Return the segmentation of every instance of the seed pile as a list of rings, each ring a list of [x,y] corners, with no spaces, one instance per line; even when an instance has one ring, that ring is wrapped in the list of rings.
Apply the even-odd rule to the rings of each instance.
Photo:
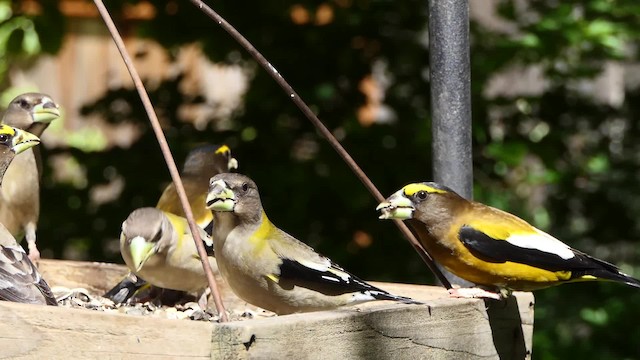
[[[137,303],[115,304],[112,300],[90,293],[87,289],[81,288],[74,288],[72,289],[58,286],[51,288],[60,306],[71,308],[80,308],[108,313],[114,313],[138,316],[147,316],[156,318],[173,319],[184,319],[200,321],[219,322],[219,317],[214,311],[201,309],[197,302],[189,302],[173,306],[169,306],[156,304],[152,301],[141,303]],[[230,321],[237,321],[258,318],[266,318],[276,316],[272,313],[264,310],[253,311],[245,308],[241,309],[232,308],[227,310]]]

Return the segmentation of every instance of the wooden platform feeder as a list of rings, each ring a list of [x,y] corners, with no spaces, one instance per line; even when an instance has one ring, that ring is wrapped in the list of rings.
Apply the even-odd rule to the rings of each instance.
[[[407,305],[390,302],[376,302],[329,311],[298,314],[261,319],[237,321],[222,324],[199,321],[161,319],[149,317],[105,313],[91,310],[0,302],[0,317],[4,320],[0,332],[0,358],[24,359],[303,359],[523,359],[531,357],[534,299],[531,293],[516,293],[515,297],[503,302],[449,298],[445,290],[439,287],[382,283],[373,283],[383,289],[423,301],[425,305]],[[117,282],[127,272],[123,266],[111,264],[50,260],[42,260],[40,270],[52,286],[82,287],[99,294]],[[222,289],[225,301],[238,301],[228,289]]]

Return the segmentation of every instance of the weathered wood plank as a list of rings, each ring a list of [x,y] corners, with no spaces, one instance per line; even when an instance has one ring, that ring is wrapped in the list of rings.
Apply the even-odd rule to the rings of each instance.
[[[65,260],[41,259],[38,264],[39,270],[50,286],[62,286],[72,288],[83,287],[93,293],[100,294],[110,289],[116,284],[128,273],[128,269],[122,265],[96,262],[73,261]]]
[[[516,298],[506,302],[494,302],[464,299],[449,299],[443,289],[423,286],[377,284],[381,287],[425,301],[426,305],[402,305],[389,302],[364,304],[360,306],[331,311],[289,315],[276,318],[224,324],[214,327],[212,357],[216,359],[258,359],[281,358],[314,359],[522,359],[531,357],[533,322],[533,296],[529,293],[518,293]],[[430,293],[424,297],[418,293]]]
[[[4,320],[0,332],[0,358],[24,359],[89,358],[112,359],[164,359],[187,358],[236,359],[490,359],[517,359],[530,358],[533,327],[533,296],[529,293],[516,293],[516,297],[504,302],[448,298],[446,291],[438,287],[383,283],[373,283],[391,292],[424,301],[426,305],[408,305],[391,302],[373,302],[336,310],[216,324],[183,320],[171,320],[96,312],[83,309],[60,308],[0,302],[0,316]],[[51,284],[92,289],[101,292],[112,286],[127,271],[122,265],[44,260],[39,266]],[[228,288],[223,284],[223,291],[228,295]]]
[[[210,350],[211,334],[214,324],[194,321],[158,319],[147,317],[103,313],[89,310],[0,302],[0,316],[3,320],[3,324],[0,328],[0,357],[15,359],[168,359],[182,358],[205,359],[210,358]]]

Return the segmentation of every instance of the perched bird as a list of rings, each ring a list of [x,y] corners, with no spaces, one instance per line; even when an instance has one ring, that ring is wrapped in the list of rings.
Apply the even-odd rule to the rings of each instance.
[[[40,183],[42,168],[40,153],[38,149],[34,148],[17,155],[5,175],[4,184],[0,192],[0,220],[19,241],[26,236],[30,259],[36,261],[41,257],[36,245],[36,231],[40,208]],[[60,116],[58,105],[48,96],[38,93],[25,93],[12,100],[7,109],[2,120],[3,124],[27,131],[39,137],[48,126],[50,122]]]
[[[135,275],[158,287],[189,292],[194,292],[203,295],[208,283],[192,236],[185,218],[150,207],[135,209],[123,223],[120,241],[120,250],[126,264]],[[200,236],[208,250],[210,266],[217,273],[216,261],[212,254],[213,246],[211,238],[200,228]],[[199,302],[206,305],[206,297]]]
[[[238,163],[236,159],[232,157],[230,148],[225,145],[205,145],[194,148],[186,157],[181,174],[181,177],[196,223],[209,234],[211,230],[213,216],[210,210],[206,209],[205,199],[207,195],[209,179],[216,174],[237,169]],[[139,297],[143,289],[148,289],[148,285],[143,278],[129,275],[107,292],[104,296],[118,303],[123,303],[134,296]],[[183,217],[185,217],[174,183],[170,183],[163,192],[156,206],[160,210]],[[175,293],[171,297],[178,297]]]
[[[480,203],[467,200],[445,186],[430,182],[408,184],[378,205],[377,210],[381,211],[380,219],[398,219],[407,220],[422,244],[432,257],[455,275],[477,284],[481,288],[451,289],[452,296],[466,297],[485,297],[499,299],[513,290],[529,291],[569,282],[604,280],[620,282],[640,288],[640,281],[621,272],[616,266],[590,256],[572,248],[514,215]]]
[[[368,284],[362,280],[347,272],[327,258],[318,254],[311,248],[272,224],[263,209],[256,184],[246,176],[235,173],[222,173],[211,178],[207,202],[207,207],[213,211],[215,225],[212,234],[217,263],[221,274],[235,294],[247,302],[279,314],[285,314],[334,308],[339,306],[375,300],[394,300],[406,303],[417,303],[409,298],[394,295]]]
[[[0,224],[0,300],[26,303],[58,305],[47,283],[41,276],[34,264],[29,259],[25,251],[17,243],[14,237],[4,226]],[[14,156],[38,144],[40,140],[35,135],[6,125],[0,125],[0,184]]]
[[[193,214],[195,220],[198,225],[210,234],[213,216],[210,210],[206,208],[205,200],[207,195],[209,179],[215,175],[237,169],[238,163],[236,159],[231,156],[231,151],[228,146],[204,145],[194,149],[188,154],[183,166],[181,177]],[[185,217],[184,212],[178,197],[174,183],[170,183],[163,192],[156,206],[160,210],[180,216]]]

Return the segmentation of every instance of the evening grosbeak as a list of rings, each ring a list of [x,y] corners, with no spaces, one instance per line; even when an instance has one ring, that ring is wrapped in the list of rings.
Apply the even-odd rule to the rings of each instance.
[[[150,207],[135,209],[123,223],[120,241],[120,248],[122,256],[126,264],[135,275],[158,287],[189,292],[194,292],[201,296],[205,293],[208,283],[192,236],[185,218]],[[212,254],[213,245],[209,236],[204,230],[199,229],[200,235],[209,254],[208,258],[213,271],[217,272],[216,261]],[[206,304],[206,297],[200,299],[200,305]]]
[[[32,261],[36,261],[41,257],[36,245],[36,231],[40,208],[40,182],[42,170],[41,155],[38,148],[32,148],[16,156],[4,177],[4,184],[0,192],[0,220],[19,241],[26,236],[29,252],[29,256]],[[59,107],[50,97],[39,93],[25,93],[12,100],[3,116],[2,123],[26,131],[40,137],[51,121],[60,116]]]
[[[25,252],[5,226],[0,225],[0,300],[37,304],[58,305],[49,287]],[[39,140],[37,136],[21,130],[5,125],[0,125],[0,183],[4,186],[2,180],[9,165],[16,155],[38,144]]]
[[[530,291],[567,282],[606,280],[621,282],[636,287],[640,287],[640,281],[620,272],[616,266],[590,256],[572,248],[514,215],[480,203],[467,200],[445,186],[430,182],[408,184],[376,207],[381,213],[380,219],[396,219],[407,220],[427,252],[448,270],[460,277],[490,290],[500,290],[502,296],[513,290]],[[498,294],[478,288],[449,290],[452,296],[502,298]]]
[[[231,156],[231,151],[228,146],[206,145],[193,149],[187,156],[181,173],[181,177],[196,223],[208,233],[210,233],[212,224],[213,215],[206,207],[205,201],[207,194],[210,178],[215,175],[237,169],[238,163],[236,159]],[[180,216],[185,217],[175,186],[172,181],[164,190],[156,206],[160,210]]]
[[[235,173],[224,173],[214,176],[210,181],[209,193],[206,200],[208,208],[213,211],[214,225],[212,235],[218,268],[223,277],[235,294],[247,302],[278,314],[284,314],[329,309],[344,305],[353,304],[375,300],[394,300],[406,303],[417,303],[409,298],[394,295],[368,284],[362,280],[347,272],[327,258],[316,253],[313,249],[281,230],[271,223],[263,209],[256,184],[246,176]]]
[[[211,145],[207,144],[195,148],[188,154],[183,166],[181,177],[195,220],[199,227],[210,233],[213,217],[210,210],[206,208],[205,203],[208,187],[209,179],[216,174],[237,169],[238,163],[236,159],[232,157],[230,148],[225,145]],[[108,291],[104,296],[118,303],[123,303],[133,297],[142,298],[142,290],[149,290],[149,293],[164,292],[160,289],[151,289],[143,278],[129,274],[121,282]],[[172,182],[164,190],[156,206],[157,209],[180,216],[185,217],[174,183]],[[171,294],[172,297],[178,297],[178,294]]]

